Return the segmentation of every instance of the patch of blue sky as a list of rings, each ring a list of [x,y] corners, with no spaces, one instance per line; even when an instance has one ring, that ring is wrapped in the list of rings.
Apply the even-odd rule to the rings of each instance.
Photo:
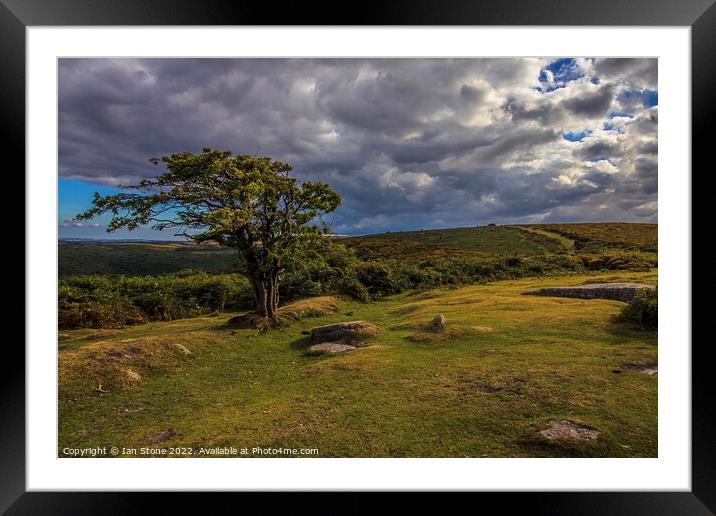
[[[587,129],[580,132],[574,132],[568,131],[563,134],[563,138],[571,142],[580,142],[592,133],[592,131]]]
[[[622,134],[625,132],[625,128],[622,126],[615,126],[612,122],[608,121],[603,122],[602,130],[605,131],[613,131]]]
[[[658,91],[650,90],[644,90],[642,97],[642,103],[645,108],[650,108],[654,106],[658,105]]]
[[[104,185],[92,184],[81,180],[58,178],[58,217],[61,222],[71,220],[79,213],[88,209],[91,207],[91,201],[95,192],[97,192],[101,195],[108,195],[118,193],[123,190],[115,187]]]
[[[652,107],[658,105],[658,91],[654,90],[632,90],[626,89],[618,96],[618,100],[623,101],[629,101],[640,102],[647,109]]]
[[[633,118],[634,115],[626,112],[620,111],[612,111],[608,114],[608,118],[610,118],[610,119],[619,117],[624,118]]]
[[[552,72],[555,81],[566,82],[577,79],[583,76],[581,70],[577,64],[576,60],[572,58],[561,58],[563,59],[558,59],[550,63],[547,67],[548,70]]]
[[[576,80],[584,76],[582,71],[574,58],[560,58],[551,62],[540,70],[539,78],[539,82],[544,85],[537,88],[540,91],[544,93],[553,91],[560,88],[564,88],[568,82]]]
[[[110,234],[106,232],[106,226],[112,218],[111,214],[104,214],[88,221],[83,221],[79,224],[74,221],[76,215],[90,208],[94,193],[97,192],[101,195],[110,195],[126,191],[128,190],[106,185],[88,183],[81,180],[59,178],[58,183],[58,232],[60,238],[89,238],[110,239],[135,238],[165,240],[175,240],[183,238],[175,236],[175,231],[171,229],[164,231],[157,231],[148,226],[141,227],[132,231],[120,230]],[[170,210],[166,214],[176,215],[175,210]]]

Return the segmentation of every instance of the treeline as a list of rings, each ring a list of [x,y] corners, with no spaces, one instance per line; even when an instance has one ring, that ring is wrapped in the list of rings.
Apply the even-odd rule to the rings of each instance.
[[[653,253],[619,252],[583,255],[558,254],[545,256],[484,258],[470,257],[438,257],[411,264],[401,260],[360,260],[354,250],[332,241],[324,249],[308,252],[294,263],[281,277],[280,296],[283,302],[299,298],[328,294],[343,295],[366,302],[409,290],[429,289],[441,286],[454,286],[533,276],[558,275],[603,270],[644,270],[658,266]],[[248,281],[237,272],[213,274],[195,270],[153,276],[99,275],[69,276],[61,279],[59,286],[59,328],[107,328],[158,320],[168,320],[222,311],[247,309],[252,306],[253,294]]]

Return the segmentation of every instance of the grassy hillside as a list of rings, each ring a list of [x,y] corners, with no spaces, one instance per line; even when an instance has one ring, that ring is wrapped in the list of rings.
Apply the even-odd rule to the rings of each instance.
[[[235,261],[234,253],[230,250],[211,245],[196,245],[192,243],[172,243],[168,242],[152,243],[104,243],[60,243],[58,247],[58,271],[60,276],[88,274],[107,274],[152,275],[175,272],[187,269],[199,269],[208,272],[221,272],[231,268]]]
[[[513,256],[538,256],[555,254],[594,253],[622,251],[655,253],[657,246],[657,224],[600,223],[596,224],[559,224],[512,226],[489,226],[389,233],[336,239],[349,247],[355,249],[359,257],[365,259],[393,259],[412,263],[443,258]],[[214,246],[185,243],[121,243],[76,244],[60,243],[59,248],[59,276],[83,274],[125,274],[150,275],[174,272],[190,268],[213,272],[230,270],[234,263],[233,251]]]
[[[598,281],[657,282],[656,270],[649,272],[613,272],[596,275],[517,280],[395,296],[370,304],[346,301],[335,314],[301,320],[286,328],[259,335],[254,330],[232,330],[224,325],[230,314],[141,325],[119,330],[78,330],[60,333],[59,351],[59,454],[64,447],[121,446],[190,447],[194,449],[216,446],[318,448],[320,457],[562,457],[566,456],[651,457],[657,456],[657,378],[631,369],[626,365],[657,363],[657,334],[611,321],[624,304],[614,301],[523,296],[522,292],[544,285],[567,285]],[[383,333],[368,346],[338,356],[306,355],[308,340],[302,332],[315,325],[360,319],[379,325]],[[601,433],[595,441],[549,442],[538,433],[552,419],[567,419],[589,425]],[[437,312],[446,315],[448,331],[442,339],[425,340],[420,330]]]
[[[579,224],[560,224],[530,225],[526,227],[559,234],[574,241],[577,250],[630,249],[651,252],[657,252],[658,232],[658,224],[622,223],[581,223]]]
[[[557,237],[524,230],[518,227],[504,226],[485,226],[479,227],[388,233],[357,237],[344,238],[339,240],[349,247],[356,249],[359,256],[366,259],[389,258],[416,260],[449,256],[481,255],[486,256],[532,256],[566,252],[565,247]]]
[[[654,224],[608,223],[586,223],[582,224],[543,224],[477,227],[388,233],[340,239],[348,246],[355,249],[360,257],[367,259],[395,258],[416,262],[420,260],[447,257],[482,256],[535,256],[555,254],[594,253],[621,251],[656,253],[658,226]]]

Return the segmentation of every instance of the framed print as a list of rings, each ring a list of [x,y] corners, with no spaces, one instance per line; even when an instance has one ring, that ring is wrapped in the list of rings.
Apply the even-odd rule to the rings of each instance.
[[[544,514],[629,512],[708,514],[714,510],[713,408],[704,349],[692,345],[692,164],[705,157],[705,129],[710,122],[716,10],[711,2],[545,3],[497,2],[367,6],[349,20],[312,17],[317,8],[270,11],[253,5],[135,3],[4,1],[2,8],[3,128],[11,148],[24,147],[26,218],[26,348],[5,365],[3,400],[2,508],[10,514],[126,511],[150,490],[164,498],[183,491],[467,491]]]

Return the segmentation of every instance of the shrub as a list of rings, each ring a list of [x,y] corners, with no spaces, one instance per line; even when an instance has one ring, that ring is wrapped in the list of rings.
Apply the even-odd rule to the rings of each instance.
[[[403,262],[392,262],[390,265],[392,275],[395,281],[401,290],[406,290],[411,288],[422,289],[438,286],[441,284],[441,277],[439,273],[432,268],[420,266]]]
[[[658,299],[657,288],[652,291],[645,290],[638,293],[622,310],[619,318],[623,321],[629,321],[637,323],[643,327],[656,329],[658,326]]]
[[[371,302],[371,296],[368,290],[355,276],[352,271],[347,271],[347,274],[335,274],[326,282],[326,289],[337,294],[343,294],[363,302]]]
[[[374,261],[368,261],[366,262],[359,262],[354,265],[354,269],[356,278],[365,288],[372,299],[375,299],[402,291],[391,270],[385,264]]]
[[[150,320],[167,320],[219,311],[229,308],[237,309],[249,306],[254,298],[247,281],[238,275],[228,274],[214,275],[197,271],[182,271],[177,273],[154,276],[120,276],[98,275],[75,276],[64,278],[60,281],[58,293],[58,321],[60,328],[79,328],[83,327],[106,328],[141,323]]]
[[[651,253],[637,252],[611,252],[613,253],[591,254],[585,254],[580,256],[584,267],[588,270],[647,270],[658,265],[656,254]]]
[[[207,306],[210,310],[220,312],[224,310],[226,305],[232,302],[232,294],[236,294],[232,290],[231,285],[219,278],[212,278],[211,280],[197,287],[196,292],[197,304],[200,306]]]
[[[127,299],[112,293],[106,292],[99,296],[92,297],[78,289],[61,284],[58,302],[58,327],[63,328],[114,328],[121,327],[127,324],[136,324],[146,322],[147,318],[142,312]]]
[[[132,297],[132,302],[151,320],[170,320],[200,313],[200,310],[191,310],[196,307],[193,298],[174,299],[171,292],[159,290],[155,290]]]

